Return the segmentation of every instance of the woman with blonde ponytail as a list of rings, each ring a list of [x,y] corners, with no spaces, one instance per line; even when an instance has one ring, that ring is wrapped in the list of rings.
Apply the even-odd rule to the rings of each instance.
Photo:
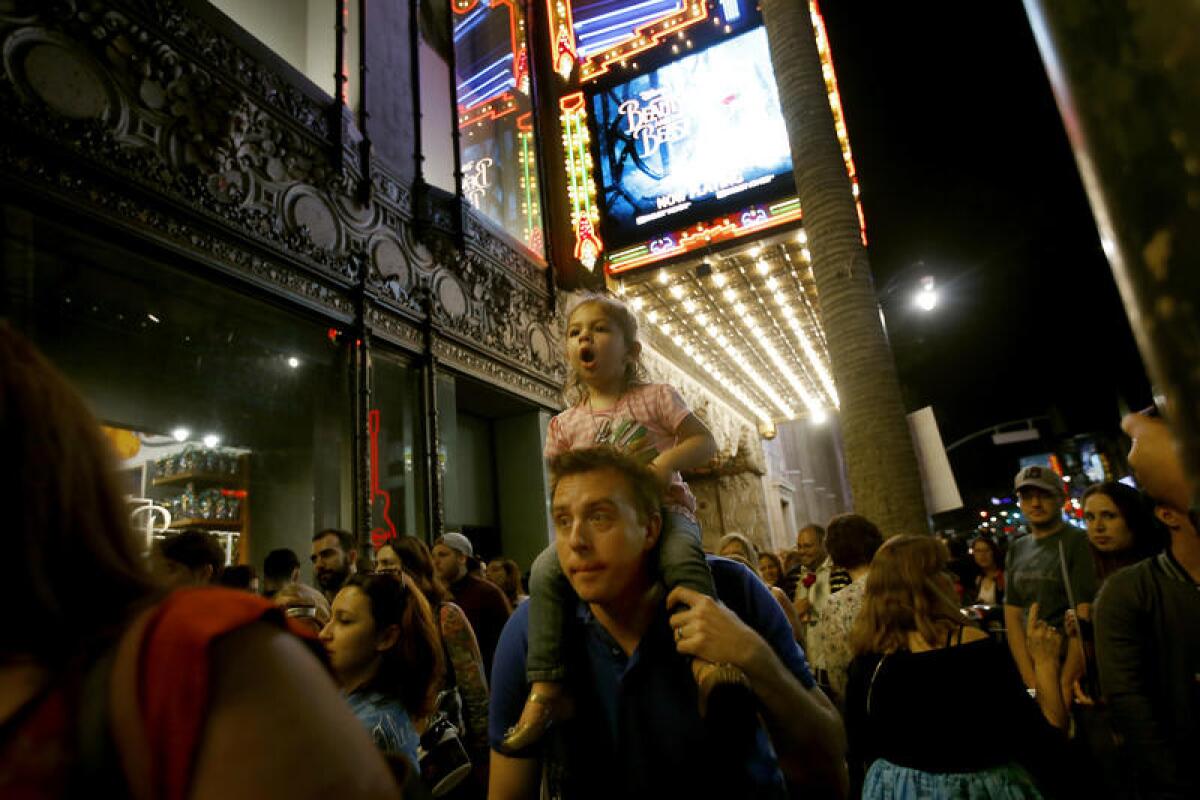
[[[1058,688],[1060,634],[1032,613],[1027,633],[1038,676],[1037,703],[1030,696],[1006,649],[972,624],[959,608],[944,552],[931,536],[899,535],[888,540],[876,553],[866,580],[863,606],[853,625],[850,644],[855,656],[850,668],[845,707],[852,778],[862,785],[862,798],[1043,797],[1062,762],[1066,714]],[[962,728],[963,707],[969,707],[971,730]]]

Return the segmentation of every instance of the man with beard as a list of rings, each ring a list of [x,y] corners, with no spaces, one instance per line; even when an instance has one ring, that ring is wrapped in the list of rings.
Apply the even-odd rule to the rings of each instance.
[[[349,576],[356,573],[357,548],[353,535],[345,531],[334,529],[327,529],[315,533],[312,542],[312,561],[317,584],[328,600],[332,600]]]
[[[1065,496],[1061,478],[1049,466],[1031,465],[1022,469],[1013,481],[1020,509],[1032,533],[1013,542],[1006,557],[1004,611],[1009,649],[1028,689],[1035,688],[1035,669],[1025,641],[1026,613],[1036,602],[1042,620],[1061,630],[1067,610],[1073,610],[1085,619],[1090,619],[1090,608],[1096,589],[1095,572],[1086,533],[1065,523],[1062,512]]]
[[[511,612],[511,607],[504,593],[494,584],[471,573],[468,567],[469,562],[474,556],[472,542],[459,532],[448,532],[437,539],[432,550],[435,571],[451,592],[454,602],[462,608],[475,632],[485,667],[486,674],[490,675],[493,655],[502,630]]]

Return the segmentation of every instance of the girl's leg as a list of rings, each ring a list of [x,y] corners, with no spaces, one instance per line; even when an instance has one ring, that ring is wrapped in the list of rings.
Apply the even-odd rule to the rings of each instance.
[[[701,544],[701,533],[698,523],[684,514],[671,511],[664,511],[659,560],[664,582],[669,589],[681,585],[711,597],[716,597],[713,581]]]
[[[564,620],[564,606],[574,597],[574,593],[560,566],[555,548],[551,546],[542,551],[531,567],[529,609],[528,648],[526,670],[529,683],[541,681],[561,681],[565,675],[561,654]]]
[[[565,672],[562,656],[564,608],[575,596],[566,577],[563,573],[554,548],[550,546],[538,556],[531,568],[526,670],[531,690],[517,724],[508,730],[502,742],[502,749],[509,753],[519,752],[539,740],[551,722],[565,713],[562,682]]]

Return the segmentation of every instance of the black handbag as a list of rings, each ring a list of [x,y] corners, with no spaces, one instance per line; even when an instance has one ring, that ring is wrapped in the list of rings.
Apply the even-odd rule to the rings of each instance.
[[[462,716],[462,701],[452,663],[443,637],[442,644],[447,672],[447,685],[437,696],[435,707],[424,732],[421,736],[418,750],[419,764],[422,779],[433,797],[441,797],[451,792],[471,775],[472,763],[462,740],[463,723]],[[440,613],[440,605],[436,613]]]

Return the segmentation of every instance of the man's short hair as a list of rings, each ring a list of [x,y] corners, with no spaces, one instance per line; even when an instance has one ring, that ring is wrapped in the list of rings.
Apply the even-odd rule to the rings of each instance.
[[[827,533],[825,528],[817,524],[809,524],[800,528],[797,533],[797,537],[798,539],[800,534],[806,531],[811,530],[815,532],[818,542],[819,543],[824,544]]]
[[[661,504],[661,494],[656,476],[643,464],[631,456],[610,446],[596,446],[565,451],[549,460],[549,468],[551,475],[551,498],[555,495],[559,482],[566,477],[607,469],[614,470],[623,476],[628,484],[639,523],[644,522],[659,512]]]
[[[340,547],[344,552],[348,553],[356,548],[356,541],[354,535],[346,531],[338,529],[324,529],[314,534],[311,541],[315,542],[324,537],[330,535],[335,535],[338,539]]]
[[[263,574],[266,580],[281,582],[289,581],[295,569],[299,568],[300,562],[298,556],[294,551],[288,548],[280,548],[271,551],[264,559]]]
[[[829,523],[826,540],[826,547],[833,565],[845,569],[850,569],[870,563],[875,553],[883,543],[883,537],[877,526],[863,515],[849,513],[836,516]]]
[[[162,540],[160,547],[160,552],[163,558],[181,564],[192,571],[207,565],[212,567],[214,578],[220,573],[225,563],[225,553],[215,539],[205,532],[197,530],[186,530]]]

